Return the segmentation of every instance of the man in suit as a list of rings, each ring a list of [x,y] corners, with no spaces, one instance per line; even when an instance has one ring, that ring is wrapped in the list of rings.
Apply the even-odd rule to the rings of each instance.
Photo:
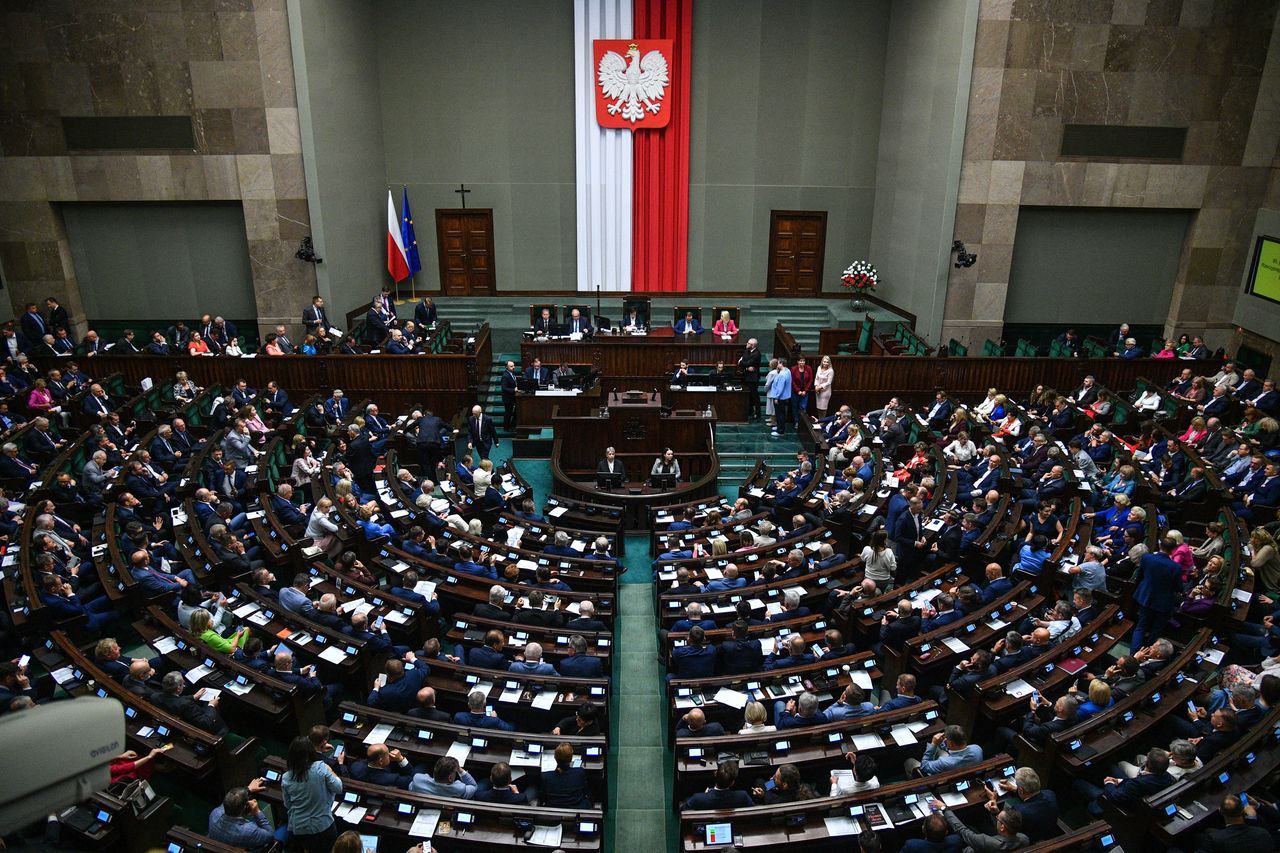
[[[1074,695],[1065,695],[1052,702],[1035,692],[1029,700],[1030,710],[1018,721],[1016,729],[1004,727],[997,729],[996,740],[1002,749],[1011,749],[1017,735],[1021,735],[1034,745],[1041,746],[1055,733],[1065,730],[1075,723],[1078,711],[1078,701]]]
[[[719,645],[718,652],[718,672],[723,675],[734,675],[758,672],[762,670],[764,657],[760,640],[749,638],[749,627],[746,621],[739,619],[732,624],[732,637]]]
[[[717,650],[713,645],[707,643],[704,629],[697,624],[689,629],[687,642],[674,648],[669,657],[667,679],[682,678],[707,678],[716,674]]]
[[[410,716],[435,722],[447,722],[451,721],[451,715],[436,708],[436,692],[434,688],[429,686],[424,686],[416,693],[417,705],[405,713]]]
[[[736,789],[739,765],[736,759],[719,763],[716,770],[712,787],[693,795],[683,804],[682,809],[694,810],[721,809],[728,809],[753,806],[754,802],[747,791]]]
[[[1144,639],[1148,641],[1159,636],[1181,597],[1181,567],[1169,556],[1179,543],[1166,536],[1160,541],[1160,552],[1145,555],[1140,559],[1134,579],[1136,585],[1133,595],[1134,600],[1139,606],[1139,616],[1131,642],[1132,648],[1142,648]]]
[[[505,653],[506,638],[501,630],[494,629],[486,632],[482,646],[470,649],[467,655],[467,664],[471,666],[489,669],[507,670],[510,662]]]
[[[416,705],[418,691],[425,685],[429,669],[424,665],[414,664],[413,669],[407,669],[403,661],[396,659],[388,659],[384,665],[385,684],[380,685],[376,683],[367,698],[365,705],[396,713],[406,713]]]
[[[503,586],[496,584],[490,587],[487,601],[476,604],[473,609],[473,615],[488,619],[503,621],[512,621],[512,612],[505,607],[506,595],[506,590]]]
[[[568,319],[566,321],[566,331],[570,334],[579,334],[585,337],[590,337],[592,333],[592,327],[589,321],[581,315],[581,311],[577,308],[573,308]]]
[[[1221,828],[1210,828],[1202,831],[1196,853],[1242,853],[1246,851],[1272,851],[1275,846],[1271,833],[1263,826],[1255,822],[1246,822],[1246,817],[1253,817],[1256,821],[1256,812],[1251,805],[1247,807],[1243,805],[1239,795],[1228,793],[1223,798],[1218,810],[1225,825]]]
[[[604,678],[603,662],[600,657],[587,654],[588,645],[586,640],[581,634],[574,634],[569,637],[569,644],[573,654],[561,660],[559,668],[561,675],[566,677],[583,678]]]
[[[760,418],[759,386],[761,379],[760,373],[761,357],[757,339],[752,338],[747,341],[744,351],[737,361],[737,371],[748,397],[748,420]]]
[[[1223,417],[1230,409],[1231,400],[1228,387],[1223,385],[1216,385],[1213,390],[1213,395],[1210,400],[1198,407],[1201,413],[1205,418],[1214,417]]]
[[[549,308],[542,308],[539,316],[533,322],[532,327],[535,333],[540,336],[545,336],[551,334],[555,323],[554,319]]]
[[[374,481],[374,469],[377,462],[376,455],[368,434],[360,430],[358,426],[353,424],[348,427],[348,441],[346,455],[346,462],[352,473],[355,482],[364,493],[371,494],[376,493],[376,485]]]
[[[694,316],[693,311],[686,311],[683,317],[676,321],[675,326],[675,331],[677,335],[696,334],[702,334],[704,330],[699,321]]]
[[[893,649],[900,649],[903,642],[920,634],[921,618],[914,610],[912,603],[909,599],[903,599],[898,602],[895,611],[887,613],[882,617],[880,632],[880,644],[888,646]]]
[[[302,321],[306,333],[315,335],[319,328],[329,329],[329,324],[326,316],[323,297],[317,295],[313,297],[312,304],[303,310]]]
[[[56,622],[84,617],[86,629],[92,634],[97,634],[120,619],[110,600],[105,597],[83,601],[73,590],[71,585],[63,581],[61,576],[54,573],[44,575],[39,596],[41,601]]]
[[[468,449],[475,449],[480,459],[488,459],[491,448],[499,443],[492,417],[486,415],[480,405],[474,405],[471,411],[471,416],[468,421]]]
[[[534,380],[539,387],[548,386],[551,382],[551,377],[550,370],[542,365],[540,359],[535,358],[531,366],[525,369],[525,374],[526,378]]]
[[[198,689],[192,697],[183,695],[185,688],[184,674],[180,672],[169,672],[162,680],[162,691],[154,697],[155,704],[182,720],[207,732],[220,736],[225,735],[229,730],[218,710],[220,696],[207,703],[198,700],[204,689]]]
[[[29,342],[40,342],[45,335],[51,333],[50,326],[41,315],[35,303],[28,303],[19,321],[21,331]]]
[[[1263,467],[1263,472],[1260,477],[1256,474],[1250,479],[1251,490],[1239,501],[1233,502],[1233,506],[1238,516],[1248,521],[1253,521],[1259,514],[1259,508],[1267,507],[1262,513],[1264,520],[1270,520],[1275,508],[1280,506],[1280,465],[1274,462],[1268,462]]]
[[[726,732],[719,722],[707,722],[705,713],[699,708],[693,708],[680,718],[676,733],[676,738],[695,738],[723,736]]]
[[[415,444],[419,455],[420,472],[424,476],[431,476],[442,463],[445,442],[449,431],[443,421],[429,410],[417,415],[417,422],[413,428]]]
[[[396,749],[390,749],[384,744],[375,744],[368,747],[365,759],[353,761],[347,768],[347,774],[354,780],[371,784],[408,790],[409,786],[418,770]]]
[[[273,414],[283,417],[288,417],[294,410],[287,393],[281,389],[274,380],[268,382],[262,400],[264,411],[269,414]]]
[[[929,555],[928,544],[924,536],[923,503],[919,497],[912,497],[908,503],[908,510],[897,517],[892,537],[897,557],[898,577],[906,581],[913,580],[918,572],[924,567]]]
[[[605,632],[609,630],[605,623],[595,618],[596,611],[594,603],[589,600],[584,600],[579,605],[579,613],[577,617],[568,621],[564,628],[570,631]]]
[[[48,328],[55,333],[59,331],[63,331],[69,333],[71,330],[68,313],[55,297],[50,296],[46,298],[45,303],[48,314]]]
[[[1243,398],[1250,405],[1258,409],[1263,413],[1274,418],[1280,411],[1280,392],[1276,391],[1275,380],[1267,379],[1263,381],[1261,389],[1252,396]]]
[[[1169,753],[1159,748],[1153,748],[1148,753],[1142,769],[1137,777],[1126,779],[1110,776],[1103,779],[1103,786],[1099,787],[1082,778],[1077,778],[1072,786],[1072,792],[1088,802],[1088,811],[1091,816],[1101,819],[1104,815],[1101,800],[1105,799],[1114,805],[1124,809],[1142,809],[1144,798],[1168,787],[1174,783],[1174,778],[1168,773]]]
[[[490,728],[505,731],[515,731],[515,726],[501,719],[493,712],[486,712],[487,693],[479,690],[473,690],[467,697],[468,710],[459,712],[454,716],[453,723],[473,728]]]
[[[516,422],[516,395],[518,384],[518,376],[515,361],[507,360],[504,370],[500,377],[500,386],[504,412],[504,429],[510,431],[514,429]]]
[[[331,428],[347,420],[350,408],[350,400],[346,398],[341,389],[334,389],[330,397],[324,403],[325,420]]]

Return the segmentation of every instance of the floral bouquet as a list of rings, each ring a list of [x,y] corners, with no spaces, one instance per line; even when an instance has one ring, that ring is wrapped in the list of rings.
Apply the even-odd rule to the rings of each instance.
[[[854,261],[842,274],[842,282],[849,290],[860,294],[874,291],[878,281],[878,273],[875,267],[868,261]]]

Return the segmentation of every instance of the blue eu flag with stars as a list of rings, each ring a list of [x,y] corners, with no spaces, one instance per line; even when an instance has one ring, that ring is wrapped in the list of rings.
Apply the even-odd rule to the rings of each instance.
[[[416,240],[406,185],[403,189],[402,220],[401,230],[402,238],[408,261],[409,275],[412,276],[421,270],[421,263]]]

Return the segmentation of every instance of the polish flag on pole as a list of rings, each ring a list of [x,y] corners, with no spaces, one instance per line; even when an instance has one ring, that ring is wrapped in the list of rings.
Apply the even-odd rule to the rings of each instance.
[[[388,270],[394,282],[399,282],[410,276],[410,269],[406,252],[402,237],[399,218],[395,209],[390,189],[388,189],[388,220],[387,243],[387,262]]]

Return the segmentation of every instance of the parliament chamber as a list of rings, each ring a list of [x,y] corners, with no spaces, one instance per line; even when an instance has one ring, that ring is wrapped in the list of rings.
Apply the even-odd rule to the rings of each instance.
[[[787,0],[420,0],[150,0],[126,4],[13,0],[0,16],[0,759],[0,848],[138,853],[450,853],[503,851],[845,853],[1252,853],[1280,849],[1280,180],[1280,4],[1237,0]]]

